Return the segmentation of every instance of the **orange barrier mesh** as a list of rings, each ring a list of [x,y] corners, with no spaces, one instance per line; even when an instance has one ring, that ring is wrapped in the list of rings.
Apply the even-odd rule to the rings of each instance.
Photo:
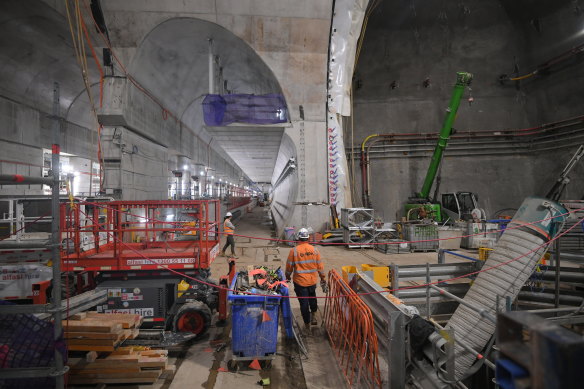
[[[382,388],[382,384],[378,358],[378,343],[371,312],[367,305],[357,296],[334,268],[328,274],[329,293],[325,303],[324,324],[336,358],[350,388]]]

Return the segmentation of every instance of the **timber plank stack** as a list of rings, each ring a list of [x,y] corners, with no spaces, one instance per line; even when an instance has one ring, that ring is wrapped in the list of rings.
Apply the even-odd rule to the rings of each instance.
[[[153,383],[160,378],[165,378],[174,374],[175,365],[168,365],[168,350],[142,350],[141,348],[127,347],[120,347],[118,350],[107,355],[93,359],[88,355],[89,358],[70,358],[68,362],[70,369],[69,374],[68,383],[72,385],[97,384]]]
[[[168,350],[151,350],[140,346],[130,347],[121,347],[123,340],[136,338],[143,318],[139,315],[129,314],[105,314],[93,312],[88,312],[71,316],[68,321],[63,321],[64,332],[70,352],[79,355],[79,351],[89,351],[83,358],[70,356],[68,363],[70,370],[68,376],[68,383],[72,385],[118,384],[133,383],[153,383],[160,378],[173,377],[175,365],[168,365]]]
[[[139,332],[138,328],[142,322],[142,318],[140,315],[128,314],[104,314],[93,312],[89,312],[71,316],[68,320],[63,320],[63,326],[69,349],[73,351],[88,351],[113,352],[124,340],[135,338]]]

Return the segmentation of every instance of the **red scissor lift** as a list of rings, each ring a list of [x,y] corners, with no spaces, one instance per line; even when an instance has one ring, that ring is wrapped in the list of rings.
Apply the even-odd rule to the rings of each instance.
[[[62,265],[63,272],[75,275],[71,280],[77,284],[77,292],[81,291],[83,285],[107,290],[107,303],[97,307],[98,311],[112,313],[138,313],[145,317],[145,324],[154,328],[203,334],[209,327],[213,310],[219,311],[219,320],[226,320],[226,291],[213,287],[217,282],[210,279],[210,266],[220,251],[219,240],[220,211],[218,200],[180,200],[152,201],[128,201],[61,203],[61,230],[63,240]],[[228,286],[228,280],[226,276],[221,278],[219,285]],[[234,265],[230,262],[230,272],[232,276]]]

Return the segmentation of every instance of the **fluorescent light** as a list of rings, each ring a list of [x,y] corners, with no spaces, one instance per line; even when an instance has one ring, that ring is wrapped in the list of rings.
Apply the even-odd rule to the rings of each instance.
[[[200,175],[203,176],[205,174],[204,171],[200,171]]]
[[[183,167],[183,170],[187,170],[188,169],[188,165],[185,164]]]

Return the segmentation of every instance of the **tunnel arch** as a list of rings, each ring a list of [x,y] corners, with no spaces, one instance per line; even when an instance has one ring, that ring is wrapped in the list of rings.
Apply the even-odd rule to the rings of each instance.
[[[207,143],[214,137],[217,141],[216,152],[240,167],[246,175],[261,163],[260,158],[253,159],[253,153],[266,153],[262,148],[261,137],[256,136],[255,141],[246,139],[242,134],[249,134],[252,130],[272,137],[272,156],[270,163],[274,163],[283,131],[281,128],[257,128],[224,127],[210,128],[205,126],[202,114],[202,99],[209,91],[209,39],[213,39],[213,50],[216,60],[216,74],[222,73],[224,79],[215,81],[217,93],[272,94],[282,94],[282,88],[272,71],[250,45],[230,31],[219,25],[205,20],[189,17],[176,17],[161,22],[145,34],[136,51],[128,68],[128,72],[147,90],[153,94],[159,101],[183,123],[178,127],[189,130],[203,142]],[[141,92],[128,84],[126,94],[129,105],[140,103]],[[229,136],[236,137],[240,148],[246,150],[245,155],[233,156],[230,151]],[[223,90],[223,81],[227,79],[227,91]],[[271,178],[273,166],[268,172]]]

